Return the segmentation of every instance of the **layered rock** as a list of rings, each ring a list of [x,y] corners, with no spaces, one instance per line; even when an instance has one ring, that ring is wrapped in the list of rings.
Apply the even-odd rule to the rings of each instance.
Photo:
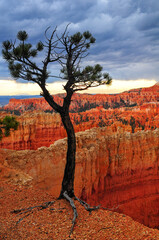
[[[154,86],[147,88],[134,89],[129,91],[118,94],[98,94],[94,95],[88,94],[74,94],[72,100],[73,100],[70,107],[70,111],[73,112],[80,112],[94,108],[98,106],[102,106],[107,109],[108,108],[114,108],[123,107],[136,106],[134,105],[140,106],[144,104],[145,103],[155,102],[159,102],[159,85],[155,84]],[[51,111],[52,109],[45,100],[44,98],[35,98],[31,99],[10,99],[9,104],[8,104],[2,109],[7,110],[15,110],[20,112],[21,113],[25,111],[32,110],[38,110]],[[64,96],[66,96],[63,94],[60,94],[53,96],[55,101],[59,104],[62,105]]]
[[[129,215],[138,221],[152,227],[159,227],[159,139],[159,130],[149,131],[142,131],[132,134],[128,132],[123,133],[119,132],[112,134],[107,134],[107,128],[95,128],[83,132],[77,133],[77,158],[75,176],[75,191],[76,195],[93,204],[102,204],[102,206],[112,208],[117,207],[116,211],[122,212]],[[58,196],[60,192],[62,178],[65,164],[66,148],[67,138],[56,141],[50,148],[42,147],[37,150],[31,150],[17,151],[0,149],[0,164],[10,169],[23,172],[32,178],[34,183],[45,190],[50,191],[53,195]]]
[[[72,111],[71,116],[74,126],[76,132],[82,131],[96,127],[100,127],[107,126],[111,132],[116,132],[119,128],[123,131],[136,132],[142,130],[149,130],[159,128],[159,85],[157,84],[153,86],[153,87],[133,90],[119,94],[108,95],[102,94],[93,95],[85,94],[74,94],[70,109]],[[40,110],[47,111],[52,111],[47,102],[42,98],[32,99],[10,99],[9,104],[4,107],[4,110],[9,111],[18,111],[24,114],[16,117],[20,124],[17,131],[12,131],[10,137],[4,137],[0,143],[0,147],[3,148],[20,150],[25,149],[36,149],[42,146],[49,146],[57,140],[67,136],[61,122],[59,115],[54,113],[52,114],[43,112]],[[60,105],[62,105],[64,94],[59,94],[53,97]],[[132,116],[135,125],[131,126],[131,118]],[[5,113],[1,112],[0,118],[4,117]],[[36,109],[42,109],[37,111]]]
[[[115,132],[120,129],[122,131],[136,132],[142,130],[149,130],[159,128],[159,103],[157,102],[155,103],[146,103],[141,106],[128,108],[123,107],[118,109],[105,109],[101,106],[81,113],[71,113],[71,118],[76,132],[82,131],[96,127],[100,127],[107,126],[110,132]],[[19,150],[28,149],[36,149],[42,146],[48,147],[52,144],[57,140],[66,137],[66,133],[63,127],[59,114],[55,113],[47,113],[40,111],[29,111],[19,116],[15,116],[19,124],[18,130],[14,131],[11,131],[11,135],[8,137],[4,137],[0,142],[0,147],[3,148]],[[133,127],[130,122],[132,117],[133,117],[135,125]],[[1,112],[1,116],[3,119],[6,113]]]
[[[10,136],[6,137],[2,137],[4,138],[0,141],[0,147],[3,148],[19,150],[28,149],[36,149],[39,147],[44,146],[48,146],[56,140],[61,138],[65,138],[66,134],[62,126],[61,120],[59,115],[54,113],[52,114],[41,112],[27,112],[20,116],[15,117],[19,123],[19,125],[18,130],[14,131],[11,131]]]

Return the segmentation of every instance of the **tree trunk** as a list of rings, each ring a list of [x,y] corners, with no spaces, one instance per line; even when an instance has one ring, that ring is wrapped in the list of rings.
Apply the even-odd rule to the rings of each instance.
[[[65,168],[64,175],[62,183],[62,187],[59,199],[64,197],[62,193],[67,192],[68,196],[72,198],[73,196],[74,198],[74,181],[75,167],[75,163],[76,145],[76,139],[74,130],[73,125],[70,118],[69,113],[64,113],[66,114],[61,114],[61,118],[65,129],[66,129],[67,135],[67,152],[66,163]]]

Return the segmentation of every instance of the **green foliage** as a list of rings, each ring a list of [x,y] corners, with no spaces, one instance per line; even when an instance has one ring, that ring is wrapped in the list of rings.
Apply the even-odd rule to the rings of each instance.
[[[83,34],[79,32],[76,33],[70,37],[70,42],[75,45],[77,46],[78,45],[84,44],[86,48],[88,48],[91,46],[89,45],[95,43],[95,39],[89,31],[87,31],[83,33]]]
[[[95,66],[86,66],[83,70],[79,69],[78,70],[74,68],[73,70],[72,68],[73,75],[75,79],[75,83],[73,86],[75,89],[79,87],[81,86],[79,85],[83,85],[86,89],[90,87],[95,87],[101,85],[107,84],[110,85],[112,81],[112,79],[109,75],[108,73],[102,73],[103,68],[102,67],[100,64],[96,64]],[[64,67],[61,71],[61,73],[63,73],[65,79],[68,79],[68,72],[66,67]]]
[[[30,51],[30,56],[32,57],[36,57],[37,55],[37,51],[38,50],[34,49]]]
[[[8,61],[10,60],[10,56],[7,51],[6,52],[3,48],[2,51],[3,60],[4,58],[7,62]]]
[[[29,81],[37,82],[43,91],[46,86],[46,81],[51,74],[48,69],[51,69],[47,66],[52,63],[58,63],[62,66],[61,75],[56,77],[68,80],[64,88],[67,92],[72,93],[78,91],[85,90],[91,87],[95,87],[106,84],[111,84],[112,79],[108,73],[102,73],[103,69],[101,65],[97,64],[94,66],[87,66],[82,69],[80,65],[82,59],[86,57],[89,54],[87,52],[91,45],[95,43],[96,40],[88,30],[82,33],[78,32],[70,36],[67,30],[68,26],[67,25],[64,33],[59,36],[56,32],[56,28],[48,37],[48,31],[50,28],[46,28],[45,34],[46,40],[44,45],[40,40],[36,45],[36,47],[33,47],[32,44],[27,42],[29,37],[26,31],[18,31],[17,36],[18,41],[14,41],[14,43],[8,40],[3,42],[2,49],[3,58],[8,62],[8,66],[12,77],[16,79],[20,78]],[[40,67],[37,63],[32,60],[38,56],[38,52],[42,51],[44,49],[45,51],[44,58],[42,61]],[[57,106],[53,105],[57,108]]]
[[[79,32],[77,32],[77,33],[73,35],[70,37],[70,41],[74,44],[79,44],[83,37],[83,35]]]
[[[86,38],[84,39],[88,39],[92,37],[91,33],[89,31],[85,31],[83,34],[83,36]]]
[[[20,41],[24,41],[27,40],[28,36],[29,35],[25,32],[27,31],[19,31],[17,35],[17,37]]]
[[[9,67],[10,72],[13,77],[14,78],[18,78],[21,70],[22,70],[22,65],[23,64],[17,63],[14,64],[13,62],[9,62],[8,69]]]
[[[2,44],[2,47],[7,50],[10,50],[12,47],[12,43],[11,42],[7,40],[8,41],[4,41]]]
[[[12,77],[16,79],[21,78],[25,80],[34,80],[33,76],[37,72],[34,70],[38,68],[36,64],[37,63],[32,62],[31,59],[37,57],[38,53],[39,52],[43,50],[43,45],[41,41],[37,43],[37,44],[36,48],[33,48],[31,43],[27,43],[26,41],[28,38],[28,34],[24,31],[19,31],[17,35],[17,39],[21,42],[16,46],[10,41],[4,41],[2,45],[2,53],[3,57],[8,63],[8,67],[10,71]]]
[[[14,56],[19,57],[20,58],[22,54],[22,52],[23,50],[24,52],[24,47],[21,46],[23,45],[21,45],[17,46],[17,47],[13,49],[13,52]],[[24,56],[26,54],[24,53],[23,53]]]
[[[38,51],[42,51],[44,47],[43,43],[41,42],[42,41],[38,42],[36,46],[37,50]]]
[[[20,124],[16,121],[15,117],[7,116],[2,120],[0,120],[0,126],[1,124],[0,131],[0,139],[2,139],[3,135],[3,130],[1,129],[4,129],[4,134],[5,136],[9,136],[10,134],[10,129],[17,130],[17,129],[19,125]]]

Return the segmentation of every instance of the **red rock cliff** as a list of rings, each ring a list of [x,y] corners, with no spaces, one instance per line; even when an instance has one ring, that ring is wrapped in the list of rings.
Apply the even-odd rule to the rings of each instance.
[[[154,102],[159,102],[159,85],[155,84],[154,86],[147,88],[134,89],[129,91],[118,94],[98,94],[94,95],[88,94],[74,94],[72,100],[73,100],[70,107],[70,111],[73,112],[85,111],[98,106],[103,106],[104,108],[108,108],[127,107],[135,105],[141,106],[145,103]],[[5,107],[4,105],[4,110],[17,110],[21,112],[27,111],[30,110],[52,110],[50,106],[48,104],[44,99],[45,98],[34,98],[32,99],[10,99],[9,104],[8,103]],[[53,96],[55,101],[59,104],[62,105],[64,96],[64,94],[59,94],[54,96]]]
[[[159,103],[146,103],[141,106],[137,106],[129,108],[109,109],[105,109],[101,106],[81,113],[71,113],[71,118],[74,124],[75,132],[83,131],[95,127],[100,127],[107,126],[109,131],[116,132],[119,128],[123,131],[127,131],[132,132],[132,128],[130,122],[131,117],[133,117],[135,122],[134,131],[135,132],[142,130],[146,130],[159,128]],[[3,148],[19,150],[26,149],[36,149],[42,146],[49,146],[57,140],[66,137],[66,134],[61,121],[59,114],[52,113],[54,114],[47,113],[40,111],[30,111],[16,117],[19,123],[20,123],[17,131],[11,131],[11,135],[8,137],[4,137],[0,142],[0,147]],[[1,112],[1,117],[4,118],[4,113]]]
[[[77,159],[75,177],[75,194],[93,204],[101,204],[105,207],[118,207],[117,211],[122,212],[129,215],[139,222],[151,227],[159,227],[159,139],[159,130],[149,131],[142,131],[132,134],[127,132],[123,133],[117,133],[109,135],[106,128],[94,128],[83,132],[77,133]],[[14,171],[18,171],[18,181],[24,183],[33,178],[34,183],[45,190],[52,192],[55,196],[59,196],[65,162],[66,148],[66,138],[57,141],[48,148],[43,146],[37,150],[31,150],[17,151],[0,149],[0,163],[3,168],[7,168],[10,172]],[[1,171],[3,176],[5,177],[5,170]]]
[[[74,124],[75,132],[83,131],[90,128],[107,126],[111,132],[116,132],[119,128],[123,131],[136,132],[142,130],[149,130],[159,128],[159,85],[157,84],[153,86],[153,87],[133,90],[119,94],[111,95],[104,95],[74,94],[71,106],[71,118]],[[36,111],[31,111],[31,109],[36,109],[51,110],[46,102],[43,98],[39,98],[35,99],[25,99],[21,100],[11,99],[9,104],[3,108],[7,110],[17,110],[22,112],[27,111],[20,116],[16,116],[20,124],[18,130],[11,132],[11,137],[4,137],[0,143],[0,147],[3,148],[20,150],[25,149],[36,149],[42,146],[49,146],[57,140],[67,136],[61,122],[59,115],[54,113],[53,114],[45,113],[40,110]],[[60,94],[53,97],[60,104],[62,104],[62,99],[64,95]],[[135,123],[133,127],[131,124],[131,117],[133,117]],[[1,118],[5,114],[1,112]],[[131,106],[134,105],[134,107],[124,107],[127,106]],[[85,110],[87,110],[83,112],[76,112]],[[105,109],[109,107],[113,108]],[[85,109],[91,109],[90,111]]]
[[[41,112],[27,112],[20,116],[15,117],[19,123],[19,125],[18,130],[15,131],[11,131],[11,132],[10,136],[6,137],[2,137],[4,138],[0,141],[0,147],[3,148],[19,150],[26,149],[36,149],[41,146],[48,146],[56,140],[60,138],[64,138],[66,135],[61,123],[60,116],[57,114],[53,113],[53,114]]]

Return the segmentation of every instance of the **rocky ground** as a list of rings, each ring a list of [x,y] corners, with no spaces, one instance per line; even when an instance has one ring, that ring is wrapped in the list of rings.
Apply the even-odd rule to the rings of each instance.
[[[159,239],[159,230],[155,229],[151,229],[139,223],[134,221],[129,217],[125,215],[114,212],[100,209],[91,213],[91,216],[76,200],[75,202],[78,213],[78,217],[73,233],[69,236],[70,229],[71,229],[73,213],[69,203],[64,200],[56,200],[49,194],[32,186],[26,186],[14,185],[6,181],[1,181],[0,186],[0,239],[17,240],[30,239],[28,240],[46,239],[50,240],[78,239],[84,240],[85,239],[103,239],[114,240],[131,239],[135,240],[144,239],[148,240],[153,239]],[[36,206],[45,202],[55,200],[54,204],[46,209],[40,210],[36,208],[30,213],[26,213],[27,216],[17,224],[18,220],[24,217],[24,215],[20,215],[10,212],[16,209],[25,208],[32,206]]]

